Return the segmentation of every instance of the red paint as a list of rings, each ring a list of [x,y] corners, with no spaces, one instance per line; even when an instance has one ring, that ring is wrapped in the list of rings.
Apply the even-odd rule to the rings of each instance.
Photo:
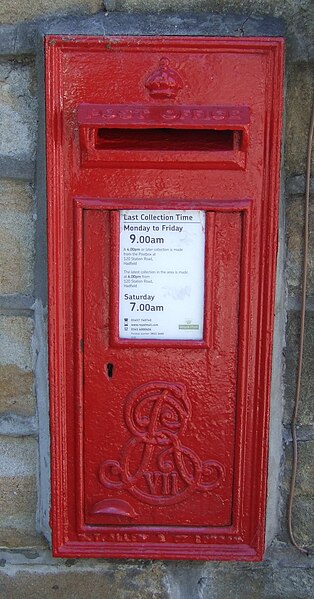
[[[46,40],[47,92],[47,162],[49,281],[49,341],[52,471],[52,523],[54,556],[125,557],[180,559],[262,560],[264,544],[269,399],[276,249],[282,71],[282,39],[132,38],[94,38],[49,36]],[[118,339],[118,301],[119,209],[197,209],[206,211],[204,340],[200,341],[167,341]]]
[[[82,150],[82,165],[106,168],[114,166],[119,169],[124,166],[129,167],[133,164],[138,168],[157,167],[166,162],[169,168],[186,168],[190,170],[192,165],[199,168],[227,168],[244,169],[249,132],[249,108],[245,106],[214,106],[184,105],[180,106],[158,105],[115,105],[79,104],[78,109],[78,122],[80,126],[80,135]],[[106,154],[99,150],[106,150]]]

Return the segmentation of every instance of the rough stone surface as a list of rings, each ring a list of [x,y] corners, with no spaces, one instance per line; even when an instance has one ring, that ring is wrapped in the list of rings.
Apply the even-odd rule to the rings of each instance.
[[[298,466],[295,491],[295,497],[306,497],[314,499],[313,495],[314,483],[314,441],[303,441],[299,443],[298,450]],[[292,447],[290,443],[286,452],[286,467],[285,488],[288,489],[290,479],[292,452]],[[313,526],[314,524],[314,511],[313,513]]]
[[[308,547],[314,547],[314,496],[313,492],[314,486],[314,440],[308,441],[298,441],[298,460],[296,484],[294,492],[292,515],[292,521],[293,533],[297,541],[301,546]],[[290,484],[292,464],[292,445],[290,442],[286,449],[285,462],[285,469],[283,485],[283,493],[284,505],[288,504],[288,496],[290,489]],[[283,516],[282,530],[281,537],[285,542],[289,542],[287,526],[287,515],[285,510]]]
[[[29,158],[34,156],[37,130],[37,105],[34,67],[32,63],[25,63],[16,61],[0,62],[0,156],[6,157],[23,158]]]
[[[301,397],[298,414],[298,420],[300,424],[307,425],[314,425],[314,320],[314,313],[309,311],[306,315],[304,358],[302,372]],[[286,397],[284,420],[287,424],[291,421],[296,385],[296,374],[299,346],[299,334],[300,320],[299,313],[294,311],[288,313],[288,318],[286,336],[287,340],[286,353],[286,369],[285,373]]]
[[[311,497],[295,497],[293,504],[292,518],[294,533],[297,541],[301,546],[314,549],[314,499],[313,492]]]
[[[272,578],[273,592],[269,592],[265,595],[265,599],[284,599],[288,598],[295,599],[310,599],[313,593],[314,583],[314,571],[309,569],[303,569],[301,572],[290,568],[279,568],[274,571]]]
[[[26,22],[15,24],[0,24],[1,31],[0,40],[0,55],[8,56],[27,55],[34,53],[34,48],[36,37],[36,26],[35,22],[30,24]]]
[[[30,0],[26,2],[21,2],[17,0],[10,0],[9,2],[5,1],[0,4],[0,23],[12,23],[20,21],[29,20],[47,15],[56,14],[74,14],[95,13],[103,8],[102,0],[54,0],[52,3],[51,0]]]
[[[5,364],[13,364],[24,371],[31,371],[32,367],[31,337],[33,329],[33,321],[29,318],[0,316],[0,363]]]
[[[98,11],[104,12],[104,4],[108,10],[132,12],[160,12],[219,13],[243,13],[242,25],[243,35],[247,34],[245,29],[246,15],[269,15],[282,17],[286,20],[288,33],[287,47],[289,55],[299,60],[307,60],[310,56],[314,57],[313,32],[312,28],[313,18],[312,5],[311,0],[288,0],[284,3],[277,0],[178,0],[146,0],[108,0],[107,3],[99,0],[57,0],[53,3],[46,0],[38,2],[32,1],[25,3],[21,3],[16,0],[11,0],[10,4],[4,3],[0,10],[0,23],[10,24],[52,15],[61,15],[93,14]],[[30,47],[27,42],[25,48]]]
[[[287,277],[289,296],[291,297],[299,295],[301,288],[301,275],[303,271],[304,243],[304,196],[300,195],[296,195],[288,199],[286,212],[287,224]],[[314,206],[313,195],[310,204],[309,229],[309,241],[307,287],[307,295],[314,296]]]
[[[4,477],[0,479],[1,484],[0,497],[2,509],[0,520],[0,546],[5,548],[26,547],[42,545],[40,536],[35,529],[36,491],[36,476],[26,477]]]
[[[174,14],[170,13],[151,14],[123,13],[116,12],[112,13],[100,13],[96,17],[74,18],[68,19],[59,17],[48,20],[40,21],[38,24],[40,35],[52,34],[57,35],[132,35],[137,36],[142,35],[155,36],[163,32],[164,35],[196,35],[213,37],[220,36],[233,36],[240,37],[244,35],[253,36],[283,36],[285,30],[283,21],[267,15],[263,17],[246,17],[236,14],[229,15],[206,13],[195,14],[187,13]],[[245,33],[243,27],[245,21]]]
[[[34,410],[31,341],[33,326],[32,319],[23,317],[5,316],[0,316],[0,413],[14,412],[21,415],[31,415]]]
[[[239,13],[244,15],[243,22],[243,35],[245,35],[245,20],[248,15],[270,15],[284,18],[287,26],[288,40],[287,39],[288,54],[296,58],[303,58],[313,56],[313,7],[312,0],[287,0],[283,2],[276,0],[169,0],[162,0],[157,3],[156,0],[116,0],[116,10],[157,12],[170,11],[206,12],[221,13]]]
[[[1,560],[3,567],[0,573],[0,589],[5,597],[14,597],[14,599],[24,599],[26,588],[28,599],[38,599],[44,596],[48,599],[82,599],[89,595],[96,599],[254,599],[311,599],[314,581],[313,573],[305,559],[295,569],[291,569],[290,564],[281,562],[271,563],[267,561],[262,564],[233,564],[177,563],[147,562],[129,563],[113,562],[101,563],[91,560],[89,565],[77,560],[66,560],[60,565],[61,560],[55,560],[55,565],[7,565],[5,559]],[[35,552],[33,558],[25,553],[26,561],[38,561]]]
[[[2,547],[28,546],[33,543],[36,536],[35,525],[36,497],[37,444],[36,440],[29,438],[16,438],[0,437],[0,452],[1,456],[0,467],[0,501],[1,505],[0,520],[0,543]]]
[[[257,564],[197,563],[168,563],[166,569],[166,573],[171,591],[170,596],[176,599],[306,599],[312,598],[313,572],[309,568],[311,564],[304,557],[298,564],[298,568],[291,570],[291,563],[283,558],[283,544],[278,552],[282,559],[277,561],[273,559],[266,559],[263,563]],[[290,561],[297,561],[296,556],[289,553]]]
[[[0,278],[0,293],[22,293],[27,294],[32,293],[33,285],[33,259],[34,249],[33,245],[34,235],[34,227],[32,211],[32,200],[31,189],[29,185],[12,181],[0,181],[0,208],[1,212],[0,231],[1,244],[0,245],[0,261],[1,265]]]
[[[36,456],[37,448],[37,444],[36,440],[27,438],[13,439],[6,437],[1,437],[0,440],[1,455],[0,468],[0,475],[2,479],[9,475],[12,477],[34,476],[36,472],[36,466],[37,460]]]
[[[313,65],[310,63],[289,63],[287,67],[286,121],[286,142],[285,153],[286,155],[285,166],[287,174],[295,174],[305,172],[306,156],[311,110],[313,99],[314,73]],[[313,156],[312,167],[314,163],[314,154]],[[314,21],[314,13],[312,19],[312,24]]]
[[[12,363],[8,365],[0,365],[0,414],[11,412],[25,416],[33,414],[35,405],[35,402],[33,394],[33,377],[32,372],[25,372]]]
[[[306,181],[304,175],[297,175],[293,176],[287,177],[286,182],[286,190],[287,194],[294,195],[300,195],[300,194],[304,195],[305,191]],[[310,191],[313,195],[314,191],[314,178],[313,173],[310,179]]]
[[[12,571],[12,575],[6,575],[5,571],[0,572],[0,592],[2,591],[4,597],[14,597],[14,599],[24,599],[26,588],[28,599],[38,599],[42,597],[57,599],[86,599],[86,597],[93,597],[93,599],[168,599],[169,595],[164,586],[160,574],[160,567],[158,563],[152,564],[146,563],[139,565],[113,565],[101,567],[97,569],[89,568],[84,571],[74,566],[60,568],[52,567],[17,568]]]
[[[38,432],[38,425],[36,416],[26,416],[17,414],[10,412],[12,413],[0,414],[0,435],[11,436],[15,437],[24,436],[35,436]]]

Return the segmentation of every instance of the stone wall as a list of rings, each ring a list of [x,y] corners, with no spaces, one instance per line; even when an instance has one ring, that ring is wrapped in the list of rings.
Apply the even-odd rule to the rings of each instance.
[[[27,593],[29,598],[84,598],[90,594],[96,599],[226,599],[230,596],[234,599],[307,599],[313,596],[314,558],[300,555],[289,543],[286,522],[286,508],[291,466],[291,436],[289,426],[293,407],[297,358],[303,230],[304,177],[307,136],[313,92],[313,8],[311,0],[171,0],[108,0],[107,6],[130,13],[129,18],[140,30],[141,12],[180,12],[199,13],[205,20],[209,13],[238,13],[228,34],[249,35],[258,15],[283,17],[287,31],[286,90],[283,179],[284,188],[282,222],[286,230],[286,252],[282,243],[281,262],[284,266],[287,288],[287,316],[284,381],[285,385],[283,421],[280,431],[278,421],[281,417],[281,388],[283,369],[280,340],[286,316],[282,300],[284,290],[279,268],[277,313],[278,329],[274,374],[279,379],[273,394],[274,412],[271,431],[274,469],[280,468],[270,486],[271,536],[275,535],[262,564],[244,564],[95,560],[64,560],[52,558],[46,538],[49,534],[47,519],[49,488],[45,314],[46,306],[44,196],[43,189],[44,176],[42,125],[42,106],[37,104],[42,92],[40,48],[41,39],[36,32],[49,27],[50,19],[55,19],[56,27],[78,29],[83,19],[97,19],[97,11],[104,12],[101,0],[40,0],[23,3],[3,0],[0,9],[0,255],[1,259],[0,292],[0,596],[18,599]],[[297,540],[314,548],[314,362],[314,330],[313,323],[314,297],[314,247],[312,234],[309,276],[305,358],[298,432],[300,458],[294,508],[294,526]],[[225,30],[216,16],[217,35],[222,35]],[[313,208],[310,227],[313,232]]]

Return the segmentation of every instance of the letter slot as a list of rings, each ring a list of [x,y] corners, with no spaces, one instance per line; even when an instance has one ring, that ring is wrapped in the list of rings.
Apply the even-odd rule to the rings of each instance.
[[[162,161],[167,168],[189,168],[191,164],[199,168],[244,169],[249,136],[249,111],[247,107],[186,106],[179,108],[156,106],[151,107],[139,106],[115,106],[81,105],[78,109],[78,119],[81,133],[82,165],[110,167],[113,163],[117,167],[141,168],[158,167]]]

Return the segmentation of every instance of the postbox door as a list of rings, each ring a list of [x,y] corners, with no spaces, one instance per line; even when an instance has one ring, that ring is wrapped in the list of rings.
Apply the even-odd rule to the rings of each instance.
[[[122,346],[112,330],[119,315],[116,286],[122,278],[117,276],[118,254],[124,250],[118,243],[119,229],[116,225],[124,211],[87,209],[83,212],[84,268],[84,490],[86,523],[95,524],[141,524],[230,526],[232,518],[232,490],[233,486],[237,374],[238,332],[243,216],[240,211],[224,213],[207,210],[194,211],[204,217],[204,265],[206,276],[204,280],[204,315],[203,340],[152,340],[150,331],[138,334],[136,339],[123,339]],[[162,261],[155,258],[151,263],[150,283],[146,285],[148,299],[142,300],[135,290],[144,288],[136,281],[128,287],[132,292],[134,321],[155,323],[153,292],[149,295],[149,289],[155,290],[156,265]],[[169,273],[165,280],[173,283],[172,289],[182,294],[182,284],[176,286],[174,267],[178,262],[175,251],[167,257]],[[180,246],[184,237],[184,226],[182,232],[173,232],[174,245]],[[151,237],[146,235],[148,242],[141,245],[140,255],[150,253]],[[173,209],[169,215],[183,215],[187,212]],[[183,292],[189,288],[189,271]],[[169,320],[175,320],[177,314],[169,312]],[[129,272],[138,272],[138,266],[131,266]],[[168,308],[167,298],[162,307],[165,312]],[[189,267],[199,269],[196,262]],[[164,253],[168,249],[164,247],[159,250]]]

